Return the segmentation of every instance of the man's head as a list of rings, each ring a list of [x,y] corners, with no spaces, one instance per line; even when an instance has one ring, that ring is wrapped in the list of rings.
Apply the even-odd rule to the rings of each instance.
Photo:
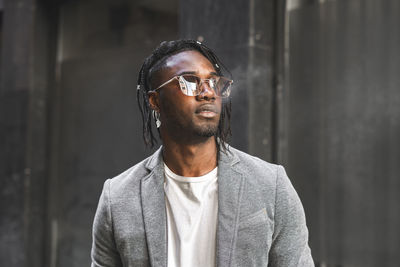
[[[230,107],[229,90],[222,91],[218,89],[230,84],[230,80],[223,80],[221,67],[223,65],[209,48],[193,40],[176,40],[178,41],[162,42],[145,61],[139,74],[137,95],[139,107],[141,111],[143,120],[143,136],[146,145],[153,146],[156,141],[152,131],[152,111],[154,110],[160,113],[161,127],[161,137],[174,138],[182,142],[190,142],[213,136],[217,137],[217,141],[225,148],[227,139],[230,135]],[[197,82],[197,91],[191,86]]]

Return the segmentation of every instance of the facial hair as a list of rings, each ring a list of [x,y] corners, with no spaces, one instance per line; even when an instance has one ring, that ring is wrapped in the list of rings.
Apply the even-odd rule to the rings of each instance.
[[[167,123],[164,124],[164,127],[167,127],[170,136],[179,141],[185,143],[195,143],[202,142],[207,139],[213,136],[216,136],[218,132],[219,122],[211,121],[199,124],[192,121],[191,123],[184,125],[175,120],[170,118]]]
[[[193,134],[199,137],[203,137],[208,138],[216,135],[218,131],[218,123],[217,125],[213,124],[209,123],[211,124],[203,125],[204,126],[195,125],[193,128]]]

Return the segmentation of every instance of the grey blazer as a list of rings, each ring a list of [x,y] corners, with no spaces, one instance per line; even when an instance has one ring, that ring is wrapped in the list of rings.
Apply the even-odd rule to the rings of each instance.
[[[230,153],[220,153],[218,165],[218,196],[217,257],[216,261],[218,266],[284,266],[314,266],[308,242],[308,234],[303,207],[282,166],[274,165],[230,147]],[[161,147],[153,155],[114,178],[106,181],[100,198],[93,225],[92,267],[143,266],[167,266],[167,245],[166,216],[163,181],[164,175]]]

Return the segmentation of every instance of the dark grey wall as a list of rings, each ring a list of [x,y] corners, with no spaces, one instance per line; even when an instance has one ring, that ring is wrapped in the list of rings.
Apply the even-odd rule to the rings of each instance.
[[[71,1],[60,5],[60,24],[58,37],[57,66],[57,85],[52,107],[50,181],[50,220],[51,228],[50,239],[52,252],[48,261],[57,267],[90,266],[91,229],[94,215],[104,180],[120,173],[146,157],[151,152],[145,150],[142,140],[142,122],[136,102],[136,84],[138,71],[145,57],[163,40],[178,38],[178,13],[146,3],[144,7],[140,2],[126,1]]]
[[[20,267],[25,266],[90,266],[91,226],[103,182],[139,161],[151,152],[144,149],[141,139],[141,124],[135,98],[137,74],[142,61],[161,40],[178,38],[177,1],[163,1],[164,5],[158,5],[160,1],[68,1],[10,0],[5,2],[2,15],[1,32],[0,142],[0,266]]]
[[[47,99],[51,81],[48,70],[54,68],[54,60],[55,30],[53,26],[56,24],[53,16],[56,14],[51,5],[45,6],[31,0],[5,0],[2,12],[1,63],[0,112],[0,266],[25,266],[42,267],[44,262],[46,217],[47,167],[47,129],[48,103]]]
[[[310,232],[311,244],[316,261],[324,262],[330,266],[398,266],[400,259],[400,179],[400,48],[400,3],[396,1],[353,0],[349,1],[332,1],[305,1],[304,5],[294,6],[289,15],[289,60],[286,93],[287,135],[287,150],[282,151],[282,158],[305,206]]]
[[[274,117],[274,68],[275,30],[276,12],[275,1],[271,0],[233,1],[228,0],[216,1],[209,0],[205,1],[187,0],[189,1],[181,1],[180,10],[180,27],[181,37],[197,39],[214,49],[216,53],[232,73],[234,81],[232,93],[232,145],[238,148],[268,160],[273,159],[272,146],[274,134],[272,128]]]

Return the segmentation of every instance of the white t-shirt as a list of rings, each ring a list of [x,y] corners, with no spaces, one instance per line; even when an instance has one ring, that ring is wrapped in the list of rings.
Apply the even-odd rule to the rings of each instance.
[[[216,260],[216,235],[218,202],[217,167],[206,175],[198,177],[187,177],[176,175],[164,164],[165,176],[165,180],[164,187],[166,203],[168,236],[168,267],[214,267]]]

